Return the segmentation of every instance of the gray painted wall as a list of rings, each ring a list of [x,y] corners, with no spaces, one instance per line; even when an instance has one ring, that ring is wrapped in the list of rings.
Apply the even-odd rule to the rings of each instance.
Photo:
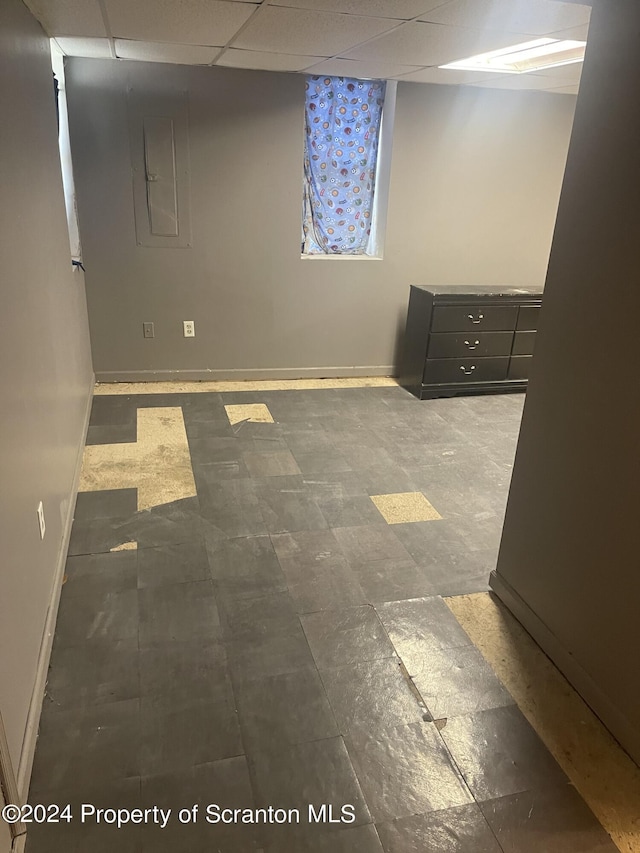
[[[0,11],[0,113],[4,118],[0,131],[0,233],[2,237],[0,268],[2,307],[0,318],[0,386],[3,410],[0,419],[0,539],[3,559],[0,568],[0,703],[14,768],[18,770],[49,605],[69,523],[75,469],[83,439],[84,422],[91,391],[92,378],[84,288],[81,274],[72,273],[58,152],[56,121],[48,38],[20,0],[2,0]],[[47,530],[43,542],[40,538],[36,512],[39,500],[43,500]]]
[[[595,3],[545,292],[535,356],[514,470],[496,576],[492,583],[631,754],[640,762],[640,680],[637,675],[640,652],[638,522],[640,515],[640,414],[638,336],[640,309],[640,211],[638,206],[640,115],[640,6],[636,0],[601,0]]]
[[[399,84],[384,260],[300,259],[300,235],[304,77],[297,75],[78,59],[68,62],[67,83],[95,369],[99,378],[152,378],[178,371],[181,376],[251,377],[388,373],[394,368],[411,283],[541,284],[544,280],[575,102],[570,96],[408,84]],[[148,99],[153,109],[179,91],[189,91],[192,249],[171,249],[136,247],[127,112],[127,87],[138,101]],[[182,320],[196,320],[196,339],[182,338]],[[142,339],[142,321],[155,322],[155,340]]]

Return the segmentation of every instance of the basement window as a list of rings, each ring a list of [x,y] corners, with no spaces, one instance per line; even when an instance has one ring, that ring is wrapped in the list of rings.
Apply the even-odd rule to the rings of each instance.
[[[302,258],[321,257],[381,258],[387,199],[393,114],[395,103],[395,82],[314,75],[306,78],[302,237]]]

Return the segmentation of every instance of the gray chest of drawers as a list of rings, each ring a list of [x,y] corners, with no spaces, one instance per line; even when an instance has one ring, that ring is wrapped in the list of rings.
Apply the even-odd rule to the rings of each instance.
[[[476,287],[429,287],[411,286],[400,378],[400,384],[421,399],[460,394],[523,390],[526,386],[533,349],[542,295],[542,288]]]

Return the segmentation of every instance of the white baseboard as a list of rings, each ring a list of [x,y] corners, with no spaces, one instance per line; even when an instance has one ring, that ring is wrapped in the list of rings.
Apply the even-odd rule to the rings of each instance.
[[[321,378],[339,378],[385,376],[393,375],[396,369],[391,365],[349,366],[305,368],[206,369],[188,370],[96,371],[96,380],[103,383],[116,382],[175,381],[203,381],[230,380],[234,381]]]
[[[66,518],[64,522],[61,541],[40,650],[33,693],[31,698],[17,773],[18,790],[22,803],[27,801],[41,713],[45,690],[60,597],[75,508],[75,504],[91,410],[95,377],[92,376],[75,468],[72,488]],[[19,847],[13,853],[19,853]]]

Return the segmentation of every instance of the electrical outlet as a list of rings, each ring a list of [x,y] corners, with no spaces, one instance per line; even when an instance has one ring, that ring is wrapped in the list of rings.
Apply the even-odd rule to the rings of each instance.
[[[195,325],[194,321],[183,321],[183,327],[184,337],[195,337]]]
[[[39,525],[41,539],[44,539],[46,528],[43,505],[42,501],[40,501],[37,509],[37,513]]]
[[[154,322],[143,322],[143,338],[154,338]]]

